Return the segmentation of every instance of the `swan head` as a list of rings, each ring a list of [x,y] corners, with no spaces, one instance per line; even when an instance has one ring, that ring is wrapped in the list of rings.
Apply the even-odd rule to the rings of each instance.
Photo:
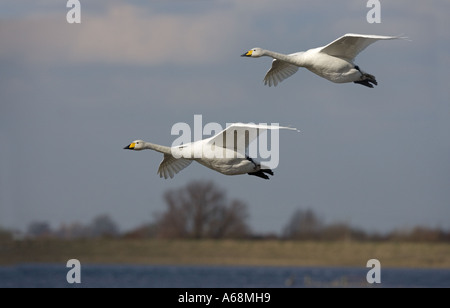
[[[136,140],[134,141],[128,145],[124,147],[124,149],[135,150],[137,151],[145,149],[144,148],[144,141],[142,140]]]
[[[245,53],[240,56],[244,57],[260,57],[264,55],[264,50],[261,48],[253,48],[251,49]]]

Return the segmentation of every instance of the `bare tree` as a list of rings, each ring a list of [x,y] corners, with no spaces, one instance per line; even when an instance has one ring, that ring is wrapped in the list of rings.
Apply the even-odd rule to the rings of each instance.
[[[2,228],[1,226],[0,229],[0,245],[3,242],[9,241],[13,239],[13,234],[12,232]]]
[[[238,200],[233,200],[229,206],[222,207],[217,209],[216,214],[208,223],[207,227],[208,233],[212,238],[238,238],[246,236],[249,234],[249,228],[245,222],[248,217],[247,208],[246,204]]]
[[[52,230],[48,222],[42,221],[34,221],[29,224],[26,234],[31,237],[34,238],[47,237],[51,236],[53,231]]]
[[[105,213],[104,215],[100,215],[94,218],[88,228],[90,236],[97,237],[114,237],[118,236],[119,233],[117,224],[107,215]]]
[[[309,209],[305,210],[299,209],[295,211],[290,220],[284,229],[283,234],[284,237],[294,239],[317,239],[322,231],[323,225],[322,221],[316,215],[313,210]]]
[[[90,227],[87,227],[77,222],[73,222],[75,223],[65,224],[66,223],[61,224],[59,228],[54,232],[57,237],[66,239],[85,238],[89,237],[90,233]]]
[[[235,238],[247,236],[250,231],[245,221],[248,217],[247,210],[247,206],[242,202],[238,200],[233,200],[228,204],[224,192],[216,187],[212,182],[203,182],[199,181],[190,183],[185,187],[180,189],[167,191],[164,195],[167,207],[166,211],[161,214],[156,214],[157,233],[159,237],[172,238]]]

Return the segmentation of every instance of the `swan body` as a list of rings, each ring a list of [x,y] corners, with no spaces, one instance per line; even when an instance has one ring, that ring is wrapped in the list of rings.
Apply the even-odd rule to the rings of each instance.
[[[363,72],[354,62],[355,57],[362,51],[371,44],[379,40],[388,40],[405,38],[398,36],[386,36],[374,35],[354,34],[348,33],[328,44],[324,46],[290,54],[284,54],[260,48],[253,48],[240,56],[256,58],[266,56],[273,58],[272,65],[264,77],[264,84],[270,86],[276,86],[280,82],[296,73],[299,67],[303,67],[323,78],[335,83],[347,83],[352,82],[372,88],[378,84],[374,76],[370,74]]]
[[[245,151],[250,143],[254,140],[264,131],[268,129],[281,129],[298,130],[294,128],[270,125],[234,123],[212,137],[177,146],[168,147],[140,140],[136,140],[123,148],[136,151],[148,149],[162,153],[164,157],[160,164],[157,172],[161,178],[172,178],[179,172],[188,166],[194,161],[196,161],[206,167],[216,171],[225,175],[238,175],[245,174],[254,175],[266,179],[270,179],[266,174],[273,175],[273,171],[267,167],[262,165],[246,155]],[[239,140],[244,140],[245,142],[239,146]],[[229,136],[237,137],[237,142]]]

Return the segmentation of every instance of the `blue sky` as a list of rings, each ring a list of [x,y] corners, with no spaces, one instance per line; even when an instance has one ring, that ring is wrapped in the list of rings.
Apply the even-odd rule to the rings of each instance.
[[[194,180],[212,180],[232,198],[240,199],[249,206],[250,226],[257,232],[280,232],[296,209],[310,208],[329,222],[344,222],[369,231],[387,231],[420,225],[450,229],[450,95],[447,72],[450,67],[449,3],[441,1],[399,1],[381,4],[381,24],[368,24],[366,1],[342,1],[330,4],[324,1],[200,1],[81,1],[81,24],[67,24],[65,1],[19,1],[5,0],[0,5],[0,107],[0,227],[24,230],[31,221],[48,221],[54,228],[63,223],[88,222],[98,215],[106,213],[125,231],[153,219],[153,213],[164,209],[163,192],[179,188]],[[199,113],[204,121],[223,124],[234,122],[275,123],[300,129],[301,134],[280,131],[280,162],[269,182],[252,176],[227,177],[194,163],[170,180],[160,179],[156,173],[162,154],[149,151],[135,153],[121,149],[135,138],[169,146],[176,137],[169,133],[176,122],[192,123]],[[356,64],[377,77],[379,85],[373,89],[354,84],[334,84],[302,69],[275,88],[264,86],[262,80],[271,63],[270,58],[250,59],[239,56],[253,46],[288,53],[325,45],[347,32],[407,36],[411,40],[381,41],[371,45],[356,58]]]

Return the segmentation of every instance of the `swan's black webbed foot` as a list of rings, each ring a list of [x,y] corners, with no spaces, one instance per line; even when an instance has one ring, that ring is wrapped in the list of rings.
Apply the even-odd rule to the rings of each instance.
[[[370,74],[365,73],[360,70],[359,65],[358,67],[357,65],[353,67],[360,72],[362,76],[361,75],[362,80],[354,81],[354,83],[363,85],[367,87],[372,88],[375,86],[373,85],[378,85],[378,84],[374,76]]]
[[[363,85],[367,87],[372,88],[374,87],[370,82],[369,80],[363,80],[361,81],[354,81],[354,83]],[[374,84],[376,85],[377,83],[375,82]]]
[[[269,178],[266,174],[266,173],[271,175],[273,176],[274,174],[272,170],[270,169],[262,169],[256,172],[247,173],[250,175],[252,175],[266,179],[270,179]]]

